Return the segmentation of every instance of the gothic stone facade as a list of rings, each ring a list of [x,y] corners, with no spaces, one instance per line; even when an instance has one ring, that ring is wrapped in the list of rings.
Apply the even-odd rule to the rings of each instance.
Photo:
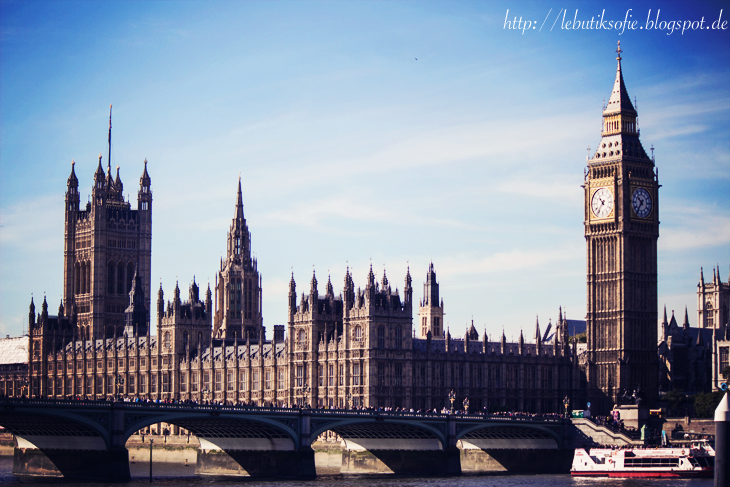
[[[80,197],[73,162],[71,173],[67,183],[64,236],[64,274],[63,303],[69,316],[73,316],[74,327],[78,329],[79,336],[88,339],[110,338],[115,334],[121,334],[125,325],[124,315],[135,272],[142,276],[143,293],[146,298],[145,307],[150,310],[151,272],[151,227],[152,201],[151,182],[145,165],[140,181],[137,210],[132,210],[129,202],[123,199],[123,186],[117,166],[116,178],[112,177],[110,163],[105,177],[100,154],[90,201],[80,210]]]
[[[659,344],[660,374],[660,388],[665,391],[673,389],[689,392],[703,392],[720,390],[721,384],[730,378],[723,376],[723,371],[730,365],[728,358],[730,347],[730,324],[728,320],[728,305],[730,301],[730,284],[722,282],[719,265],[713,271],[712,282],[705,282],[703,268],[700,269],[700,278],[697,288],[697,308],[698,327],[690,327],[688,312],[686,308],[683,325],[679,327],[672,311],[671,320],[667,321],[666,308],[661,326],[662,336]]]
[[[239,402],[258,404],[305,404],[333,407],[390,407],[438,408],[449,406],[448,393],[453,389],[457,397],[456,408],[469,396],[472,408],[496,407],[543,412],[559,412],[562,397],[572,393],[578,380],[577,359],[568,345],[567,322],[560,316],[553,343],[545,343],[536,324],[535,343],[507,343],[504,334],[498,343],[481,338],[472,325],[463,339],[452,339],[449,331],[443,332],[443,306],[433,265],[429,266],[419,311],[419,325],[428,323],[424,338],[414,338],[411,274],[407,272],[402,295],[392,288],[385,272],[378,283],[371,268],[364,289],[355,289],[354,278],[348,268],[342,293],[336,296],[329,278],[324,295],[320,295],[316,276],[312,277],[308,292],[297,298],[294,277],[290,283],[287,334],[283,325],[275,326],[271,341],[266,339],[261,310],[261,279],[251,255],[250,235],[244,218],[240,179],[234,216],[227,238],[227,255],[218,273],[215,300],[209,286],[203,300],[194,279],[184,302],[176,283],[172,301],[165,302],[162,285],[158,291],[155,334],[149,325],[148,264],[138,265],[149,249],[149,233],[145,233],[146,243],[129,255],[111,249],[110,218],[91,218],[96,210],[81,218],[75,208],[77,182],[72,171],[67,199],[72,218],[87,221],[84,233],[93,236],[88,262],[83,262],[79,291],[70,293],[70,303],[117,303],[121,288],[126,298],[121,316],[103,314],[98,328],[90,315],[76,309],[68,313],[61,304],[58,314],[51,317],[45,297],[40,314],[31,299],[29,318],[31,348],[28,355],[30,379],[28,394],[45,397],[85,396],[99,399],[117,395],[181,400]],[[99,169],[95,178],[94,199],[116,225],[150,221],[149,214],[133,216],[126,204],[116,200],[119,186]],[[149,177],[145,169],[141,182],[139,211],[150,211]],[[128,288],[126,284],[127,262],[118,265],[116,259],[130,258],[134,268]],[[106,285],[95,285],[95,278]]]

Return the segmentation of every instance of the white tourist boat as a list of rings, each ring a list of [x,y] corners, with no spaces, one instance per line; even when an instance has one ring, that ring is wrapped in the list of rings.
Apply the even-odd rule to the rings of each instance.
[[[592,449],[588,452],[584,449],[576,449],[571,470],[572,476],[633,477],[712,477],[714,473],[715,450],[708,444],[693,444],[689,447],[660,448],[612,449]]]

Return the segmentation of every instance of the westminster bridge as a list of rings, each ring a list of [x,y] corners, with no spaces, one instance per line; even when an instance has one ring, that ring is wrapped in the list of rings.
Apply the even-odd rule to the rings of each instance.
[[[342,438],[342,473],[382,472],[451,475],[479,471],[510,470],[509,465],[521,465],[521,471],[567,471],[572,459],[572,437],[576,434],[570,421],[555,417],[527,416],[486,416],[478,414],[448,414],[354,410],[260,407],[152,403],[6,399],[0,401],[0,425],[16,437],[13,472],[18,475],[48,475],[79,479],[121,481],[130,480],[129,456],[125,445],[130,436],[156,423],[167,423],[187,430],[200,440],[195,473],[203,475],[238,475],[310,478],[316,475],[313,444],[324,431],[332,431]]]

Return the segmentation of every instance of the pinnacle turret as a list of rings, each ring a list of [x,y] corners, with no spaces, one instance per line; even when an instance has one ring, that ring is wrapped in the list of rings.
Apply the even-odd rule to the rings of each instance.
[[[148,173],[147,168],[147,164],[148,162],[146,158],[144,160],[144,167],[142,176],[140,178],[140,186],[144,188],[145,187],[149,187],[151,183],[151,179]]]
[[[71,174],[70,174],[68,179],[67,182],[67,186],[70,188],[78,188],[78,180],[76,175],[75,174],[75,162],[76,161],[72,160]]]
[[[313,269],[313,276],[310,285],[310,294],[315,296],[316,298],[318,295],[318,282],[316,278],[316,273]]]

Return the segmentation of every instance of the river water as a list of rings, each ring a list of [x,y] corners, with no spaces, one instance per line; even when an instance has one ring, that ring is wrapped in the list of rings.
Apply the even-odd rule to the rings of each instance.
[[[194,466],[166,463],[154,463],[153,468],[153,481],[158,486],[202,487],[214,485],[220,487],[361,487],[365,484],[369,487],[537,487],[547,486],[566,487],[663,487],[667,485],[674,487],[712,487],[713,479],[678,480],[656,479],[611,479],[573,478],[569,475],[489,475],[450,477],[403,477],[388,475],[331,475],[319,477],[314,480],[242,479],[238,478],[198,477],[194,475]],[[149,486],[149,462],[134,462],[130,467],[133,482],[121,485],[132,487]],[[0,484],[28,484],[33,482],[15,477],[12,473],[12,457],[4,456],[0,458]],[[64,487],[84,487],[120,484],[94,483],[87,482],[81,483],[61,482]]]

